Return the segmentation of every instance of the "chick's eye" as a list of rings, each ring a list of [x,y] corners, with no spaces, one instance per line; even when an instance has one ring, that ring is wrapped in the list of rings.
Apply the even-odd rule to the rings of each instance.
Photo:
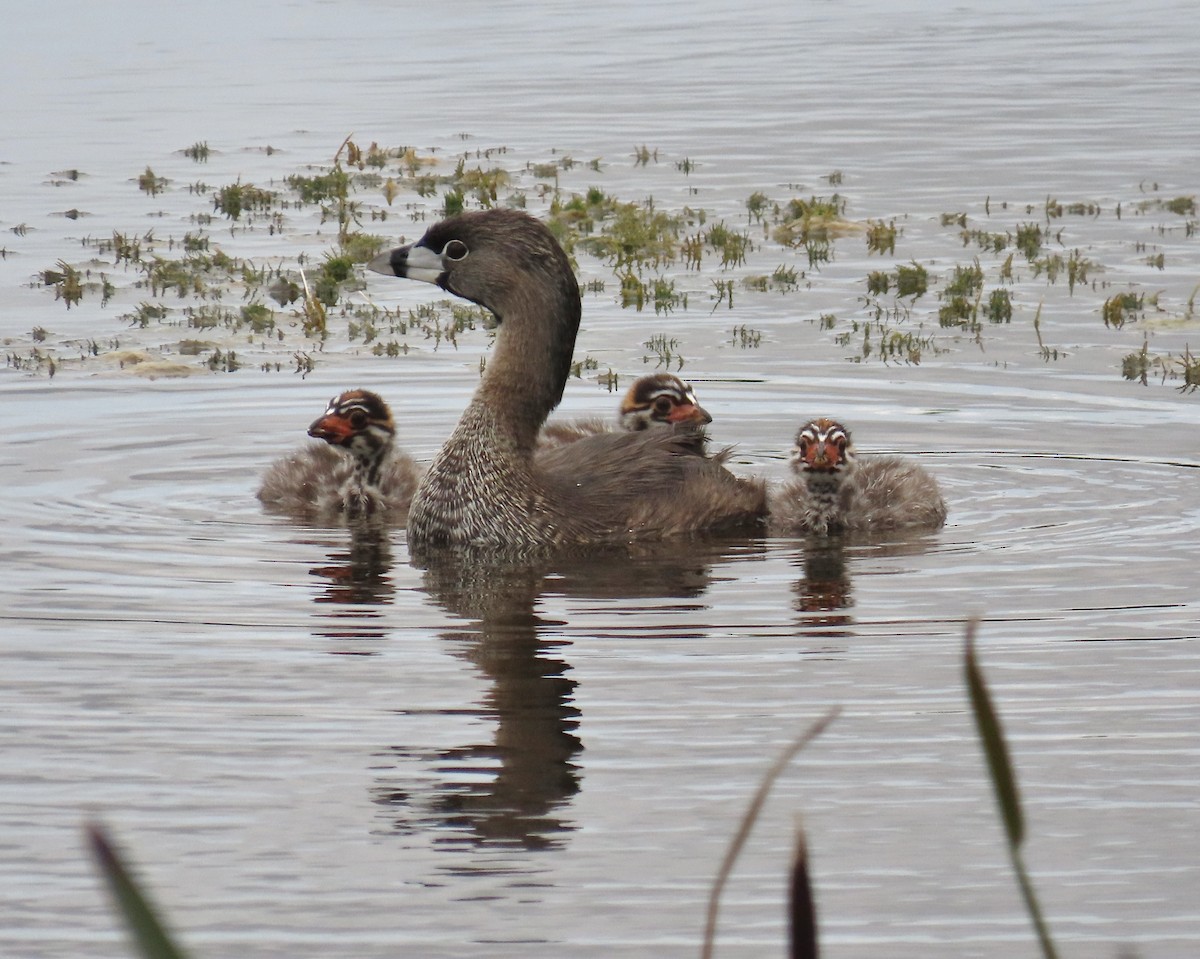
[[[443,251],[444,256],[448,259],[454,261],[460,261],[466,257],[468,253],[468,249],[465,243],[457,239],[453,239],[448,242]]]
[[[654,403],[654,409],[657,414],[662,415],[666,415],[672,410],[673,404],[669,398],[665,397],[659,397]]]
[[[359,410],[355,410],[350,415],[349,420],[352,427],[357,430],[363,429],[367,422],[367,417],[365,413]]]

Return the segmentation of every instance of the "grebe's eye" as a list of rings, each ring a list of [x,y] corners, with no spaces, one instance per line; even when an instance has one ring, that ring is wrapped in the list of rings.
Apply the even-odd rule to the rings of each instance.
[[[465,243],[457,239],[452,239],[446,245],[443,251],[443,255],[448,259],[455,262],[460,261],[466,257],[468,253],[468,249]]]
[[[360,430],[364,428],[368,422],[368,418],[365,412],[356,409],[352,411],[349,417],[349,421],[352,427],[356,430]]]
[[[658,398],[654,401],[653,408],[656,414],[663,416],[669,415],[674,405],[672,400],[669,397],[663,396]]]

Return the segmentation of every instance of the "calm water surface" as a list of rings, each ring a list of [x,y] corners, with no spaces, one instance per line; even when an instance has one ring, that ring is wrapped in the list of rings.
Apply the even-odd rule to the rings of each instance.
[[[396,397],[404,447],[428,459],[473,389],[486,338],[384,361],[342,343],[304,380],[283,371],[143,380],[109,359],[69,360],[54,379],[8,368],[0,377],[0,656],[0,954],[16,956],[121,956],[125,949],[81,844],[81,822],[96,815],[112,826],[199,956],[695,956],[711,879],[759,777],[783,745],[833,704],[844,713],[780,781],[726,891],[719,955],[782,955],[785,874],[797,813],[808,831],[824,941],[829,956],[1009,957],[1035,951],[1006,856],[961,686],[963,619],[981,615],[981,655],[1010,735],[1029,817],[1028,861],[1064,955],[1190,957],[1200,936],[1200,609],[1195,576],[1200,515],[1200,401],[1164,385],[1124,383],[1119,359],[1142,340],[1178,352],[1197,328],[1183,320],[1112,334],[1086,299],[1049,288],[1041,333],[1064,357],[1043,362],[1028,324],[981,347],[968,341],[915,367],[849,363],[812,320],[852,310],[871,262],[859,246],[789,299],[741,299],[733,312],[697,306],[652,321],[678,338],[719,443],[737,443],[736,469],[780,480],[799,418],[832,411],[853,425],[859,447],[917,456],[944,484],[951,520],[940,533],[840,546],[787,539],[675,545],[612,560],[513,568],[419,569],[410,564],[403,531],[311,528],[261,513],[253,493],[264,465],[296,444],[329,395],[353,383]],[[60,258],[73,262],[87,233],[184,229],[185,190],[149,202],[128,182],[149,165],[180,183],[277,176],[267,143],[301,164],[326,161],[345,135],[454,152],[460,135],[514,150],[513,167],[555,149],[605,160],[604,188],[743,215],[746,195],[843,170],[855,218],[902,217],[908,255],[937,260],[938,214],[961,208],[982,219],[987,198],[1040,205],[1049,194],[1111,207],[1159,184],[1168,196],[1196,194],[1200,131],[1183,105],[1200,102],[1196,20],[1187,4],[1017,6],[985,13],[950,5],[767,4],[748,14],[713,4],[464,6],[417,20],[381,3],[301,3],[273,12],[148,7],[133,17],[80,7],[68,27],[39,18],[6,25],[0,68],[29,94],[0,105],[0,226],[0,293],[0,339],[22,355],[39,325],[59,351],[109,336],[142,351],[179,332],[129,329],[94,297],[69,312],[32,278]],[[1116,284],[1155,285],[1178,305],[1200,279],[1195,237],[1106,219],[1068,225]],[[587,298],[581,349],[635,372],[649,321],[614,304],[611,292]],[[228,235],[236,255],[280,258],[333,243],[312,233]],[[609,411],[615,399],[585,378],[569,385],[566,415]],[[419,305],[432,291],[371,280],[377,302]],[[175,151],[205,138],[220,152],[200,171]],[[634,169],[627,156],[641,142],[664,151],[658,168]],[[764,331],[760,350],[730,346],[735,323]],[[1157,272],[1129,235],[1153,241],[1174,268]],[[673,164],[684,156],[701,165],[684,179]]]

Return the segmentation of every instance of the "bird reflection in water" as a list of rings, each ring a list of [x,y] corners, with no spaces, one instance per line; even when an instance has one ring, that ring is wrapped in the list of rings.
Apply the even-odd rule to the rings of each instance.
[[[515,561],[458,551],[421,555],[426,591],[441,607],[472,624],[443,634],[457,654],[471,661],[490,682],[476,714],[491,721],[494,740],[435,752],[394,745],[385,755],[402,767],[415,760],[435,772],[437,780],[432,790],[414,785],[413,777],[393,775],[373,789],[375,801],[388,810],[390,829],[401,832],[430,832],[443,849],[511,844],[530,850],[556,848],[575,827],[566,811],[580,784],[576,758],[584,747],[577,734],[580,718],[570,666],[563,656],[563,624],[538,614],[536,607],[549,582],[555,594],[577,597],[694,597],[707,590],[711,568],[693,542],[682,548],[611,552],[598,557],[554,561]]]
[[[793,584],[793,607],[799,615],[798,626],[801,634],[816,636],[853,636],[854,618],[848,611],[854,604],[851,569],[868,561],[919,555],[936,548],[937,537],[921,531],[891,530],[877,533],[811,535],[801,541],[799,554],[793,562],[803,570],[803,576]]]
[[[325,590],[313,600],[319,604],[331,604],[334,608],[324,611],[321,627],[316,630],[317,635],[339,641],[379,640],[386,638],[386,629],[378,607],[392,604],[394,587],[391,575],[393,564],[390,526],[369,517],[362,517],[348,523],[350,540],[346,548],[340,548],[330,553],[327,564],[312,568],[309,573],[326,581]],[[333,652],[346,655],[373,655],[373,651],[346,647]]]
[[[438,776],[432,795],[416,796],[410,790],[381,785],[375,789],[375,800],[395,814],[394,827],[404,831],[430,829],[439,845],[515,844],[532,849],[554,846],[559,835],[572,828],[559,810],[578,789],[578,771],[572,760],[582,747],[576,734],[580,715],[572,700],[576,682],[568,677],[569,665],[553,653],[558,644],[546,634],[548,625],[533,610],[544,572],[531,565],[473,561],[432,565],[425,571],[424,582],[429,594],[453,614],[475,622],[471,625],[442,635],[460,655],[470,660],[489,681],[477,713],[491,722],[496,733],[492,742],[465,745],[432,753],[396,745],[388,752],[397,760],[419,759]]]
[[[793,587],[795,593],[794,608],[802,615],[803,632],[818,630],[825,635],[832,629],[836,631],[847,630],[853,625],[853,618],[846,611],[853,605],[851,578],[846,568],[845,546],[841,537],[811,537],[803,546],[800,561],[804,575]]]

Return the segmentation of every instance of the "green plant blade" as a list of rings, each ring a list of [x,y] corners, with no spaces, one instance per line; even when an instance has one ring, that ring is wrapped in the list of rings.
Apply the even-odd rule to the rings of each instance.
[[[711,888],[701,951],[701,959],[711,959],[714,953],[716,928],[720,901],[724,886],[768,796],[775,781],[794,757],[813,739],[821,733],[840,714],[840,707],[834,706],[789,745],[775,761],[764,776],[745,814],[720,866]]]
[[[101,825],[93,823],[86,827],[89,844],[94,859],[113,896],[140,955],[146,959],[187,959],[187,954],[175,944],[114,846],[106,830]]]
[[[1015,850],[1024,840],[1024,823],[1017,786],[1001,725],[995,711],[984,679],[976,658],[974,640],[977,621],[972,620],[968,623],[965,647],[965,671],[968,690],[976,727],[980,737],[1009,843]]]

